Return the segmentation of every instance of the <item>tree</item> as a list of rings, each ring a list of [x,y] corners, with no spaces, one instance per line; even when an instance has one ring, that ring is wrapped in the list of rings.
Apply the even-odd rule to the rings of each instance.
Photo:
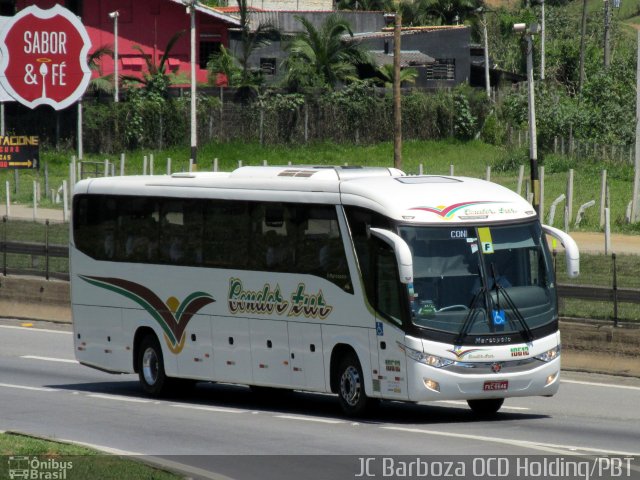
[[[333,14],[328,16],[318,30],[307,18],[300,16],[294,16],[302,25],[304,30],[296,35],[291,42],[287,44],[285,48],[289,53],[289,57],[284,62],[286,67],[304,71],[316,78],[308,78],[307,84],[318,83],[333,87],[340,82],[345,82],[358,78],[356,66],[360,64],[371,64],[370,55],[355,42],[342,39],[346,35],[353,37],[353,33],[348,22],[338,14]]]
[[[250,13],[247,0],[237,0],[239,11],[241,27],[241,49],[240,53],[237,57],[241,67],[242,68],[239,87],[243,90],[247,89],[254,90],[263,82],[261,71],[252,71],[250,64],[250,57],[255,50],[269,44],[273,38],[279,37],[279,31],[269,22],[260,22],[254,30],[251,29],[250,20]]]
[[[386,64],[378,67],[377,72],[379,78],[376,79],[378,83],[382,84],[385,88],[392,88],[394,77],[394,64]],[[418,71],[414,68],[405,68],[400,71],[400,83],[415,83],[418,76]]]
[[[442,25],[450,25],[458,22],[463,23],[465,19],[473,15],[474,10],[480,6],[480,2],[476,0],[405,0],[400,3],[400,8],[405,25],[425,25],[432,24],[434,21]]]
[[[232,87],[240,84],[242,70],[236,58],[222,45],[220,45],[220,51],[211,55],[207,63],[207,67],[210,84],[215,84],[216,79],[216,75],[220,73],[226,75],[228,86]]]
[[[110,45],[102,45],[95,50],[88,56],[87,61],[90,71],[98,73],[98,77],[91,79],[88,88],[91,91],[97,92],[112,93],[114,88],[113,83],[113,74],[107,75],[103,75],[101,65],[101,60],[104,55],[111,55],[114,53]]]
[[[173,35],[168,42],[158,62],[155,55],[147,55],[139,45],[134,45],[132,48],[140,52],[145,60],[146,70],[141,77],[123,75],[122,79],[130,82],[142,84],[145,90],[150,93],[154,93],[165,97],[167,94],[167,90],[171,82],[169,75],[166,70],[170,53],[177,42],[185,32],[185,30],[180,30]]]

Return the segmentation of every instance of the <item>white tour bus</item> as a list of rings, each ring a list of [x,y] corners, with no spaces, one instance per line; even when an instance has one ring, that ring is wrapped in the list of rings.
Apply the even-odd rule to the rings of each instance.
[[[559,387],[560,349],[556,284],[545,232],[563,243],[570,276],[578,275],[578,252],[575,242],[562,231],[541,225],[532,206],[511,190],[478,179],[446,176],[406,176],[396,169],[337,167],[242,167],[230,173],[202,173],[89,179],[75,186],[70,253],[75,356],[82,364],[113,373],[138,373],[143,390],[156,396],[189,380],[223,382],[255,386],[337,393],[345,413],[358,416],[375,399],[412,401],[466,400],[475,413],[497,413],[505,397],[552,396]]]

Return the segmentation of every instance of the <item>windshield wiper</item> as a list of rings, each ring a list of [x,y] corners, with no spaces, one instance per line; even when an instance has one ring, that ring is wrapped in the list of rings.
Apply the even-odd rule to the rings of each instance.
[[[478,313],[478,311],[475,306],[479,298],[484,295],[487,291],[486,287],[483,285],[474,296],[471,301],[469,305],[469,310],[465,318],[464,322],[460,331],[455,341],[455,345],[462,345],[464,338],[467,334],[471,327],[475,318]],[[480,278],[482,278],[480,274]]]
[[[500,293],[503,294],[508,307],[513,313],[516,319],[522,328],[520,332],[527,342],[533,340],[533,334],[526,321],[505,288],[498,281],[498,276],[496,272],[495,264],[492,261],[491,266],[492,275],[496,297],[496,306],[498,311],[500,311]]]

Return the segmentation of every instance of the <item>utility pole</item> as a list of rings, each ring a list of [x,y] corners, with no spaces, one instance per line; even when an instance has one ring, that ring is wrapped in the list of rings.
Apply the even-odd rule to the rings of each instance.
[[[638,199],[640,184],[640,30],[637,31],[637,41],[638,53],[637,53],[636,90],[637,94],[636,99],[636,128],[635,151],[634,174],[634,180],[632,198],[632,204],[630,220],[632,224],[638,221]]]
[[[118,26],[119,11],[118,10],[108,13],[110,18],[112,18],[114,22],[114,101],[115,103],[119,102],[119,86],[118,61],[119,63],[118,45],[119,41]]]
[[[610,0],[604,0],[604,67],[608,68],[610,64]]]
[[[539,33],[539,29],[538,25],[534,23],[529,26],[523,23],[513,25],[513,31],[523,33],[523,37],[526,42],[528,93],[528,110],[530,145],[530,176],[533,195],[533,206],[540,219],[542,214],[540,210],[540,185],[538,169],[537,154],[536,115],[535,114],[535,94],[533,72],[533,46],[532,35]]]
[[[196,26],[195,19],[197,0],[181,0],[186,7],[187,14],[190,16],[190,72],[191,76],[190,87],[190,146],[190,159],[192,160],[193,170],[197,170],[197,120],[196,116],[197,102],[196,77]]]
[[[541,38],[541,56],[540,75],[540,79],[543,80],[545,79],[545,38],[546,34],[545,21],[545,0],[541,0],[541,28],[540,32]]]
[[[585,43],[587,20],[587,0],[583,0],[581,27],[580,51],[579,70],[579,75],[578,94],[580,94],[584,83],[585,71],[584,65],[585,61]]]
[[[394,27],[394,67],[393,90],[393,103],[394,125],[394,168],[402,169],[402,132],[401,109],[401,90],[400,86],[401,58],[401,15],[399,6],[396,11]]]
[[[487,24],[484,7],[480,7],[478,10],[480,14],[480,20],[483,30],[483,34],[484,66],[485,88],[487,97],[490,101],[491,97],[490,72],[489,60],[488,47],[488,41]]]

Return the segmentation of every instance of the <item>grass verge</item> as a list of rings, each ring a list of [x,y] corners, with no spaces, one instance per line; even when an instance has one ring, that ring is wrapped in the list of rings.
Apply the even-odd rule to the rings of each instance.
[[[290,162],[294,165],[332,165],[393,166],[393,145],[390,141],[371,145],[350,145],[327,143],[303,145],[272,145],[262,146],[256,143],[231,142],[202,145],[198,153],[198,170],[210,171],[216,157],[220,170],[229,171],[237,168],[239,160],[244,165],[262,165],[265,160],[270,165],[285,165]],[[599,209],[600,173],[603,168],[608,170],[612,227],[613,232],[640,233],[640,223],[630,227],[625,222],[626,207],[631,199],[633,172],[629,165],[622,165],[577,161],[549,154],[542,163],[546,163],[544,220],[547,221],[551,202],[565,192],[569,168],[575,168],[574,199],[573,211],[574,219],[580,205],[592,200],[596,200],[596,206],[588,209],[580,226],[575,228],[571,222],[573,230],[601,231]],[[487,166],[493,166],[491,180],[512,189],[516,188],[518,167],[525,164],[525,181],[528,177],[529,168],[526,152],[474,141],[441,140],[437,141],[408,141],[403,144],[403,170],[409,173],[418,173],[421,164],[425,173],[448,175],[452,164],[456,175],[485,178]],[[41,185],[41,206],[62,208],[47,197],[44,187],[44,167],[39,171],[19,171],[17,190],[15,173],[11,171],[0,171],[0,203],[5,201],[5,182],[9,182],[12,202],[32,204],[34,179]],[[171,172],[188,171],[189,153],[187,148],[173,148],[162,151],[134,151],[126,153],[125,170],[126,175],[143,174],[143,156],[154,157],[154,174],[162,174],[167,172],[167,158],[171,158]],[[69,163],[73,152],[41,152],[41,163],[48,165],[49,190],[58,190],[69,174]],[[103,175],[105,159],[114,162],[116,174],[120,171],[120,155],[86,155],[84,160],[98,163],[91,166],[92,176]],[[557,227],[563,224],[564,202],[558,206],[555,222]]]
[[[5,464],[0,464],[0,478],[64,478],[70,480],[96,478],[103,480],[119,480],[123,479],[132,480],[175,480],[184,478],[173,473],[157,469],[137,461],[117,456],[104,454],[86,447],[36,438],[30,436],[9,432],[0,435],[0,454],[7,459]],[[32,472],[36,472],[37,477],[33,476]],[[19,476],[14,476],[17,471]]]

